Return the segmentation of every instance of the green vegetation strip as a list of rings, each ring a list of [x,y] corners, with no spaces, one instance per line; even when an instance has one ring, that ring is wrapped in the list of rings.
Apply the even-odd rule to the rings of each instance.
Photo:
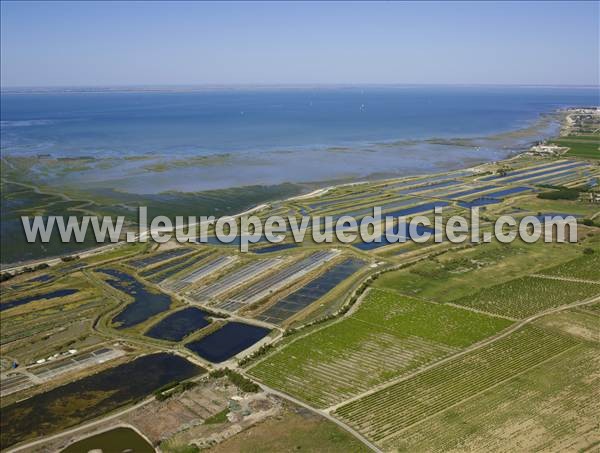
[[[428,303],[387,291],[371,290],[358,310],[349,317],[297,340],[254,366],[248,373],[266,384],[320,407],[325,407],[353,396],[385,381],[408,372],[492,335],[510,325],[510,321],[481,314],[446,305]]]
[[[600,281],[600,252],[591,251],[575,259],[559,265],[540,271],[539,274],[553,276],[571,278]]]
[[[388,386],[374,393],[340,407],[335,411],[335,415],[374,441],[379,442],[395,437],[404,429],[472,396],[517,375],[578,344],[576,340],[531,327],[526,327],[479,350],[472,352],[443,365],[429,369],[408,379]]]
[[[586,158],[600,159],[600,135],[590,135],[586,136],[574,136],[557,139],[552,141],[552,143],[562,147],[566,147],[570,148],[567,154],[569,156],[574,156]]]
[[[229,409],[227,408],[223,410],[214,415],[207,418],[204,422],[206,425],[223,423],[227,421],[227,414],[229,413]]]

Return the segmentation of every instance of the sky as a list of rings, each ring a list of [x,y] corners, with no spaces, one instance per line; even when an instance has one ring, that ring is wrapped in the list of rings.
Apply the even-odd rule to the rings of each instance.
[[[599,2],[207,2],[25,2],[1,1],[1,32],[0,82],[2,86],[74,86],[280,84],[501,84],[599,85]]]

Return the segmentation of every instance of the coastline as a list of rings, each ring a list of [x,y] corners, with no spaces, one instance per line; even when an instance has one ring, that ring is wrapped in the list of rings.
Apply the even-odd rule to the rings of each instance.
[[[223,216],[229,218],[237,218],[268,208],[276,204],[280,204],[292,201],[298,201],[322,196],[336,189],[372,183],[384,183],[388,182],[401,181],[408,178],[416,178],[426,176],[444,175],[458,170],[454,169],[449,171],[433,173],[425,173],[396,177],[371,180],[366,180],[325,185],[310,192],[303,194],[281,199],[277,199],[260,204],[235,214]],[[71,253],[58,256],[51,257],[19,263],[2,264],[2,272],[17,273],[28,267],[34,267],[44,263],[51,267],[63,263],[62,258],[74,255]],[[76,255],[81,259],[100,254],[121,246],[128,243],[121,239],[120,241],[84,250]],[[462,168],[461,170],[475,172],[477,168],[486,165],[493,165],[518,159],[528,151],[524,150],[500,161],[484,162],[473,166]],[[146,236],[152,233],[147,231]],[[140,235],[135,235],[138,240]],[[169,231],[174,231],[174,228]]]
[[[278,197],[276,191],[259,201],[236,213],[226,215],[234,218],[270,206],[323,195],[335,189],[352,186],[359,184],[376,183],[410,178],[427,175],[444,174],[460,170],[473,170],[483,165],[488,165],[520,158],[522,154],[527,152],[535,139],[517,149],[507,152],[505,158],[498,160],[488,159],[484,156],[471,158],[472,162],[457,162],[442,170],[433,167],[430,171],[410,172],[400,175],[373,173],[369,176],[357,180],[353,177],[304,183],[289,183],[302,193],[282,198]],[[85,248],[80,251],[56,254],[51,256],[28,260],[7,262],[2,264],[2,272],[17,272],[25,268],[42,264],[56,265],[60,263],[63,257],[76,255],[82,257],[88,257],[109,250],[121,244],[120,242],[115,244],[107,244]],[[544,127],[551,123],[559,134],[567,109],[558,109],[551,112],[544,113],[530,123],[527,127],[514,130],[504,134],[513,135],[518,135],[530,130],[538,131],[541,123]],[[47,193],[62,196],[65,200],[69,200],[72,194],[67,190],[63,193],[58,188],[48,187],[41,190],[36,185],[33,189],[43,194]],[[246,191],[247,187],[240,188],[220,189],[214,191],[213,197],[231,190]],[[94,191],[90,191],[90,195],[85,194],[83,198],[93,205],[99,199],[94,197]],[[183,202],[186,197],[191,198],[195,195],[202,196],[203,192],[187,194],[183,191],[179,196]],[[141,204],[146,203],[151,206],[152,201],[142,199]],[[8,165],[13,165],[3,157],[2,161]],[[171,194],[178,198],[177,192]],[[3,178],[6,183],[11,181]],[[277,186],[264,186],[268,188]],[[195,213],[193,208],[189,211]],[[136,207],[131,203],[132,208]]]

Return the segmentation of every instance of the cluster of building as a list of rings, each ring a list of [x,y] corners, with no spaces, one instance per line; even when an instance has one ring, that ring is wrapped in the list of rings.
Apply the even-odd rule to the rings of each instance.
[[[570,109],[565,121],[565,126],[561,135],[568,135],[574,133],[592,133],[600,131],[600,107],[588,107],[582,108]]]
[[[549,144],[541,143],[531,147],[529,151],[529,155],[542,156],[559,156],[567,152],[570,149],[567,147],[563,147],[553,144]]]

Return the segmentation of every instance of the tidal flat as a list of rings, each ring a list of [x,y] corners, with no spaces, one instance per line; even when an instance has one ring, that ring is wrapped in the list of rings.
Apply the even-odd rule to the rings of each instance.
[[[526,150],[531,143],[557,135],[561,115],[557,109],[575,104],[586,105],[594,102],[596,91],[583,88],[559,90],[498,87],[404,87],[399,86],[222,91],[85,93],[81,92],[3,93],[2,150],[1,171],[2,180],[1,263],[12,264],[78,253],[98,246],[90,235],[84,243],[62,243],[56,236],[47,244],[26,242],[20,220],[22,215],[123,215],[128,226],[136,226],[138,206],[148,206],[150,216],[227,215],[241,212],[260,204],[283,199],[327,185],[440,172],[503,159]]]

